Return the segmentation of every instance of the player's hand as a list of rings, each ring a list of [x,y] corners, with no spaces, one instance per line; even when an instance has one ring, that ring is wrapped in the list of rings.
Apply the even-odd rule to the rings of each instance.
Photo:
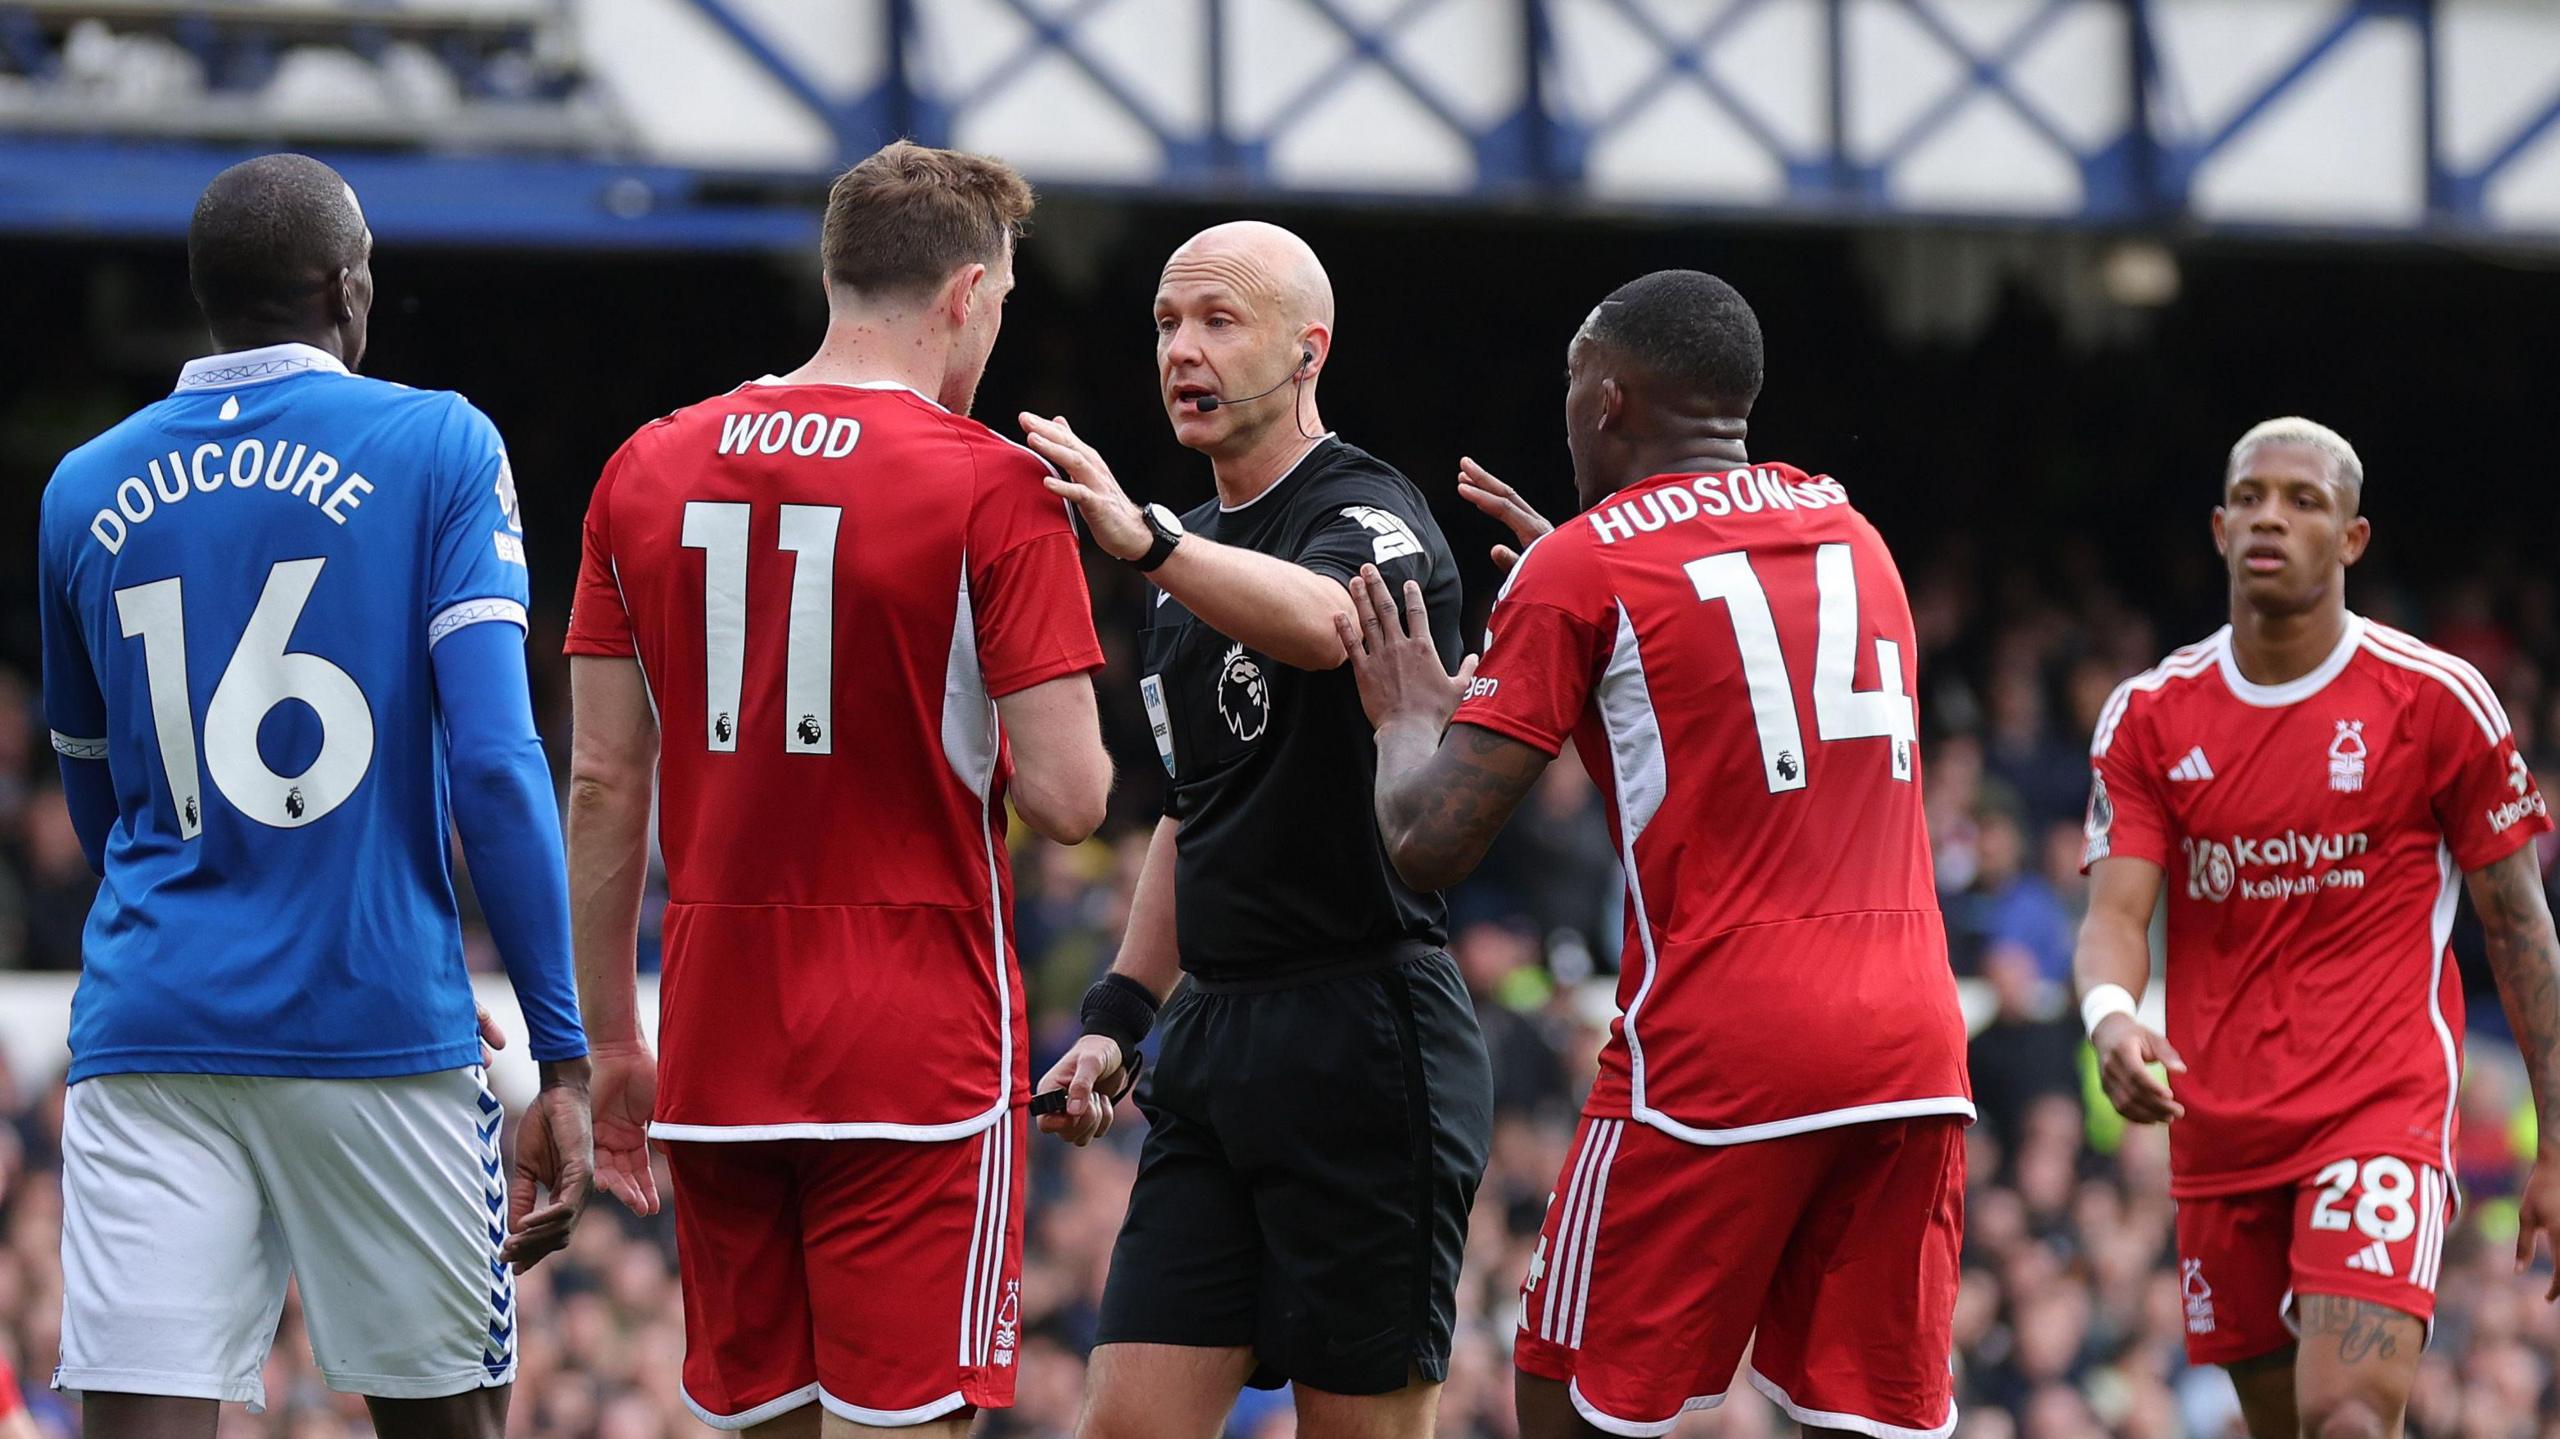
[[[2546,1147],[2540,1151],[2521,1192],[2518,1205],[2517,1269],[2520,1274],[2531,1267],[2541,1237],[2548,1235],[2556,1271],[2545,1298],[2560,1303],[2560,1152]]]
[[[1553,530],[1553,524],[1522,500],[1515,489],[1486,470],[1469,456],[1460,458],[1458,484],[1460,496],[1511,531],[1521,548],[1496,544],[1491,553],[1497,571],[1506,573],[1517,563],[1521,549]]]
[[[1333,615],[1336,631],[1348,654],[1365,711],[1374,729],[1382,730],[1397,722],[1426,725],[1435,739],[1448,722],[1476,669],[1477,657],[1468,655],[1454,677],[1444,669],[1431,635],[1423,593],[1418,583],[1407,580],[1400,607],[1375,565],[1368,564],[1348,583],[1356,616]]]
[[[541,1088],[518,1129],[514,1167],[508,1194],[508,1236],[499,1256],[521,1274],[567,1244],[594,1185],[594,1160],[590,1121],[590,1061],[581,1059],[543,1064]],[[546,1193],[548,1202],[536,1204]]]
[[[1068,500],[1078,508],[1098,547],[1125,562],[1143,557],[1154,544],[1154,536],[1137,504],[1126,495],[1097,450],[1077,436],[1063,416],[1045,419],[1024,411],[1017,417],[1031,448],[1052,463],[1065,477],[1045,480],[1048,490]]]
[[[2124,1119],[2136,1123],[2159,1123],[2183,1117],[2185,1111],[2164,1081],[2151,1070],[2154,1063],[2165,1067],[2170,1073],[2183,1074],[2188,1067],[2164,1036],[2145,1028],[2131,1015],[2116,1013],[2101,1021],[2091,1040],[2100,1060],[2102,1082],[2107,1099]]]
[[[1080,1147],[1108,1132],[1115,1119],[1114,1100],[1102,1087],[1121,1073],[1120,1042],[1105,1035],[1085,1034],[1034,1087],[1035,1093],[1064,1088],[1067,1093],[1067,1112],[1040,1116],[1038,1127]]]
[[[493,1062],[495,1052],[505,1049],[509,1038],[485,1006],[475,1004],[478,1032],[483,1045],[483,1051],[480,1062],[483,1069],[489,1068]]]
[[[655,1059],[643,1045],[624,1047],[596,1046],[592,1056],[594,1068],[593,1136],[597,1182],[638,1216],[656,1214],[660,1201],[648,1147],[647,1128],[654,1110],[656,1071]]]

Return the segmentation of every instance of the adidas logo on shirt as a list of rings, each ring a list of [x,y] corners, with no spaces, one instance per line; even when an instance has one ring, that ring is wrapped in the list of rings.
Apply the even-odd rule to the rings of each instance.
[[[2385,1278],[2396,1277],[2386,1246],[2382,1241],[2376,1240],[2363,1249],[2350,1256],[2345,1262],[2348,1268],[2375,1274]]]
[[[2171,781],[2200,782],[2214,779],[2214,773],[2200,746],[2195,746],[2167,773]]]

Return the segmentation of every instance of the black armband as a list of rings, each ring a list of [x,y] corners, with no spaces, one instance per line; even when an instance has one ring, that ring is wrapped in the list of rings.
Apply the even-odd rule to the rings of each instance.
[[[1087,989],[1080,1005],[1080,1021],[1086,1033],[1106,1036],[1120,1044],[1123,1071],[1135,1075],[1139,1061],[1138,1046],[1151,1031],[1161,1004],[1146,986],[1122,974],[1109,973]]]

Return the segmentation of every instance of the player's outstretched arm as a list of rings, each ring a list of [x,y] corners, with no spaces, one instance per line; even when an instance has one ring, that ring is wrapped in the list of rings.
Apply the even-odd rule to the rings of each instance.
[[[557,808],[540,739],[534,729],[522,630],[494,622],[468,625],[436,642],[432,655],[439,701],[446,716],[453,811],[478,896],[527,1022],[530,1050],[540,1067],[542,1088],[518,1129],[509,1200],[510,1232],[502,1253],[520,1272],[566,1244],[594,1184],[589,1118],[589,1072],[569,960],[567,903]]]
[[[1460,458],[1458,485],[1460,496],[1483,513],[1503,524],[1512,533],[1519,547],[1495,545],[1490,553],[1497,571],[1507,573],[1517,562],[1523,549],[1555,528],[1552,523],[1520,497],[1516,489],[1492,474],[1470,456]]]
[[[1112,777],[1111,761],[1102,741],[1093,686],[1089,673],[1077,672],[996,698],[995,704],[1013,753],[1014,769],[1006,790],[1016,810],[1035,832],[1057,843],[1077,845],[1093,834],[1105,817]]]
[[[1305,670],[1330,670],[1343,663],[1345,654],[1333,628],[1333,615],[1351,613],[1340,584],[1291,561],[1191,535],[1148,577],[1210,628],[1280,662]],[[1076,506],[1098,547],[1124,562],[1145,556],[1155,539],[1136,504],[1124,492],[1097,450],[1077,436],[1063,417],[1043,418],[1026,412],[1018,416],[1031,446],[1065,477],[1046,480],[1048,489]]]
[[[635,990],[639,914],[648,861],[647,840],[659,736],[639,665],[628,657],[571,657],[574,720],[569,811],[568,863],[573,943],[584,1022],[595,1069],[594,1138],[598,1181],[637,1214],[655,1214],[659,1204],[645,1132],[654,1106],[655,1067],[640,1030]]]
[[[2549,1235],[2555,1260],[2560,1260],[2560,947],[2533,845],[2527,844],[2500,860],[2467,874],[2466,884],[2483,927],[2487,953],[2504,1010],[2517,1039],[2536,1103],[2539,1141],[2532,1173],[2520,1198],[2517,1259],[2519,1271],[2531,1263],[2540,1236]],[[2560,1301],[2560,1274],[2556,1274],[2546,1297]]]
[[[2158,1123],[2184,1116],[2183,1107],[2151,1066],[2162,1065],[2171,1073],[2184,1073],[2186,1066],[2165,1037],[2141,1024],[2135,1012],[2136,999],[2148,986],[2151,969],[2149,926],[2163,886],[2162,868],[2147,859],[2118,856],[2099,860],[2092,866],[2090,903],[2073,961],[2083,1020],[2100,1061],[2101,1079],[2109,1101],[2125,1119],[2138,1123]]]
[[[1551,758],[1534,747],[1480,726],[1448,724],[1477,665],[1469,655],[1453,677],[1443,668],[1430,633],[1421,588],[1407,581],[1400,606],[1374,565],[1366,565],[1348,587],[1357,620],[1338,620],[1339,638],[1349,652],[1365,710],[1377,732],[1376,819],[1388,856],[1405,883],[1425,892],[1445,889],[1470,874]]]

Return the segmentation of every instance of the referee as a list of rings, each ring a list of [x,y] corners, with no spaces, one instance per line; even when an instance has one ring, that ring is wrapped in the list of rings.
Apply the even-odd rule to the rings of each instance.
[[[1399,471],[1323,429],[1315,393],[1332,341],[1333,293],[1317,256],[1295,234],[1246,221],[1203,231],[1167,260],[1154,304],[1160,395],[1179,442],[1210,457],[1218,496],[1184,516],[1132,502],[1065,420],[1021,416],[1031,444],[1064,474],[1050,487],[1076,505],[1099,546],[1158,585],[1143,636],[1143,696],[1169,785],[1114,968],[1084,1000],[1085,1035],[1039,1086],[1068,1090],[1067,1110],[1040,1123],[1078,1144],[1107,1128],[1137,1042],[1161,1026],[1160,1065],[1145,1097],[1150,1129],[1102,1304],[1080,1439],[1210,1439],[1241,1388],[1293,1382],[1302,1433],[1427,1436],[1447,1369],[1464,1232],[1489,1148],[1492,1081],[1468,995],[1448,955],[1442,901],[1404,886],[1384,855],[1372,813],[1375,744],[1333,623],[1362,564],[1422,585],[1443,660],[1458,660],[1459,589],[1452,557],[1419,492]]]

